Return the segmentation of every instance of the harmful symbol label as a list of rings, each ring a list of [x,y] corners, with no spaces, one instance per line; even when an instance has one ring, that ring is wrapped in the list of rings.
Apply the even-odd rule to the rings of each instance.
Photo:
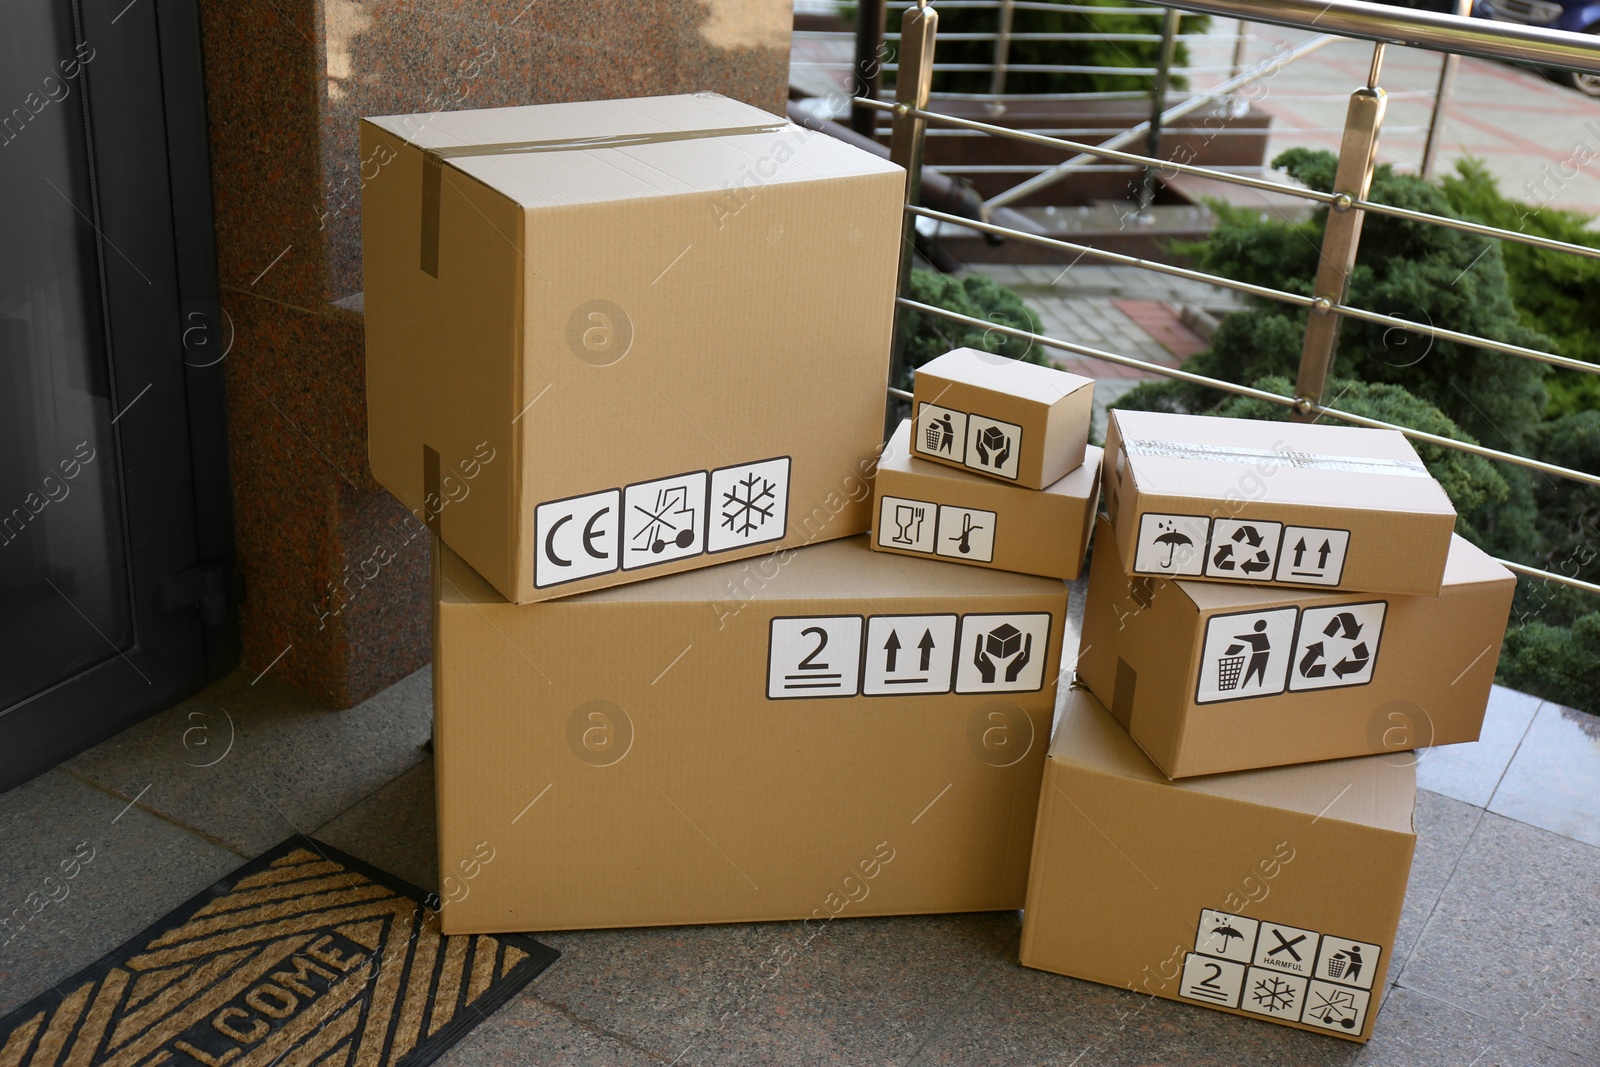
[[[1335,605],[1307,608],[1302,610],[1288,689],[1296,691],[1363,685],[1372,681],[1387,605],[1385,601],[1351,605]]]
[[[612,490],[540,504],[535,511],[535,586],[543,588],[617,570],[619,563],[619,549],[621,492]]]
[[[1198,576],[1203,573],[1211,520],[1202,516],[1147,513],[1141,516],[1139,535],[1135,555],[1134,570],[1141,573]]]
[[[1257,967],[1265,967],[1300,975],[1310,975],[1314,969],[1320,935],[1315,931],[1263,922],[1259,930],[1253,962]]]
[[[1247,969],[1244,964],[1221,959],[1214,959],[1195,953],[1187,953],[1180,983],[1180,994],[1189,998],[1230,1007],[1238,1007]]]
[[[1195,699],[1200,704],[1277,694],[1284,691],[1291,655],[1298,609],[1290,607],[1215,616],[1208,620]]]
[[[1289,526],[1284,529],[1281,554],[1276,574],[1276,581],[1336,586],[1340,583],[1351,534],[1346,530]]]
[[[777,617],[771,622],[767,695],[772,699],[854,696],[859,688],[863,621],[862,616]]]
[[[868,623],[863,693],[868,696],[949,692],[952,684],[952,667],[955,648],[958,616],[950,614],[923,616],[873,616]]]

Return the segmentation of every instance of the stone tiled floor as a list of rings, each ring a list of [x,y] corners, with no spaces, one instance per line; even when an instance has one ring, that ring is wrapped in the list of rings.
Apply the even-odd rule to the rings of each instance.
[[[565,933],[546,936],[564,958],[446,1055],[450,1067],[484,1064],[1112,1064],[1578,1065],[1600,1063],[1600,924],[1592,907],[1600,878],[1600,722],[1511,691],[1496,690],[1483,742],[1421,754],[1417,853],[1395,954],[1396,966],[1374,1039],[1365,1047],[1022,968],[1016,961],[1020,924],[1015,913],[848,920],[806,945],[795,923]],[[83,842],[95,852],[64,898],[19,929],[0,949],[0,1011],[6,1011],[74,972],[228,870],[298,829],[427,888],[435,886],[433,764],[421,745],[429,733],[430,676],[426,669],[350,712],[321,711],[287,688],[235,676],[0,798],[0,900],[18,903]],[[783,944],[798,957],[775,977],[758,966]]]

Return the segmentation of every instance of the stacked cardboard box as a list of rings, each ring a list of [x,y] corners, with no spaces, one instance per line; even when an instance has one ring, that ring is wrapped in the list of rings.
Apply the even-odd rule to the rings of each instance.
[[[1455,512],[1402,435],[1395,432],[1118,411],[1110,419],[1104,462],[1106,516],[1098,521],[1075,690],[1047,758],[1022,945],[1024,964],[1362,1041],[1371,1034],[1403,902],[1413,843],[1414,748],[1478,738],[1514,585],[1511,573],[1452,532]]]

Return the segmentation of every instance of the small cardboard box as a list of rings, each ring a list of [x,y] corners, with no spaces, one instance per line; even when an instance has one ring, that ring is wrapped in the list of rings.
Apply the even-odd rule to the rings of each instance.
[[[1377,756],[1168,782],[1092,695],[1078,688],[1070,692],[1046,762],[1021,942],[1023,965],[1358,1041],[1371,1037],[1405,895],[1414,845],[1415,766],[1408,760]]]
[[[1449,551],[1456,513],[1443,489],[1429,474],[1404,436],[1395,431],[1120,410],[1110,414],[1104,456],[1106,509],[1114,524],[1117,549],[1132,574],[1392,593],[1437,595]]]
[[[967,347],[947,352],[917,369],[915,377],[913,448],[916,456],[1040,490],[1054,483],[1083,464],[1091,418],[1093,379]]]
[[[910,452],[911,420],[903,420],[881,456],[874,482],[872,548],[881,551],[940,557],[977,566],[1071,580],[1079,576],[1098,502],[1101,450],[1090,445],[1083,464],[1042,491],[1029,490],[915,458]]]
[[[1515,576],[1471,543],[1455,536],[1439,596],[1393,596],[1248,587],[1232,584],[1126,576],[1107,523],[1101,519],[1091,573],[1076,677],[1103,700],[1150,758],[1172,778],[1364,755],[1476,740],[1479,736],[1515,587]]]
[[[537,601],[861,532],[870,524],[864,483],[880,444],[905,175],[886,160],[743,104],[710,93],[365,119],[362,123],[363,228],[370,460],[373,474],[511,601]]]
[[[1066,600],[1063,582],[871,552],[861,537],[543,603],[510,605],[446,548],[437,563],[434,659],[436,764],[441,872],[456,872],[460,893],[442,912],[447,933],[540,930],[1012,909],[1022,906],[1043,755],[1052,714]],[[488,850],[497,858],[481,867],[460,864]]]

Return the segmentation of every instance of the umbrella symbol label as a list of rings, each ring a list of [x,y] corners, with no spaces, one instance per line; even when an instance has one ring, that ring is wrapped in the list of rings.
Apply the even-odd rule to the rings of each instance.
[[[1135,573],[1198,576],[1203,572],[1211,524],[1211,520],[1204,516],[1146,513],[1141,518],[1134,562]]]

